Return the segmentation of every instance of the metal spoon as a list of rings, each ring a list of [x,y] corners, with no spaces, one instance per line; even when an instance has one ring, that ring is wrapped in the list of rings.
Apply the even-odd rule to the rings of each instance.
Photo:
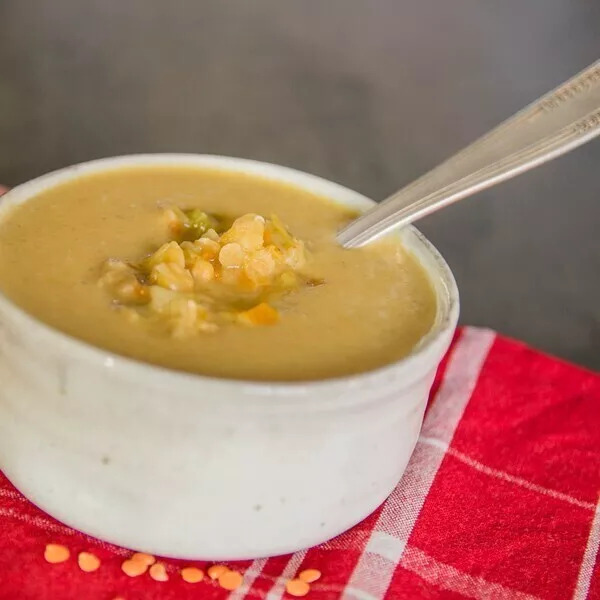
[[[352,222],[338,233],[337,239],[344,247],[356,247],[364,245],[384,235],[394,229],[399,228],[453,203],[551,160],[589,141],[600,134],[600,59],[588,68],[516,114],[481,138],[411,184],[397,192]]]

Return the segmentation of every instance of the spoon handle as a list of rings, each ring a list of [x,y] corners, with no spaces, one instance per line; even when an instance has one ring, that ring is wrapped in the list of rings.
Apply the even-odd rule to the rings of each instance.
[[[600,134],[600,60],[571,79],[525,108],[478,140],[411,184],[392,195],[339,232],[338,241],[346,247],[359,247],[382,236],[391,230],[404,226],[443,207],[540,165],[581,145]]]

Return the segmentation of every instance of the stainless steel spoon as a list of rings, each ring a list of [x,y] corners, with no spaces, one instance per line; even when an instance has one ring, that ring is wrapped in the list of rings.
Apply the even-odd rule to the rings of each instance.
[[[486,189],[555,158],[589,141],[600,134],[600,59],[589,67],[551,92],[531,104],[469,146],[411,184],[397,192],[352,222],[338,233],[337,239],[344,247],[356,247],[364,245],[397,228],[401,227],[481,190]]]

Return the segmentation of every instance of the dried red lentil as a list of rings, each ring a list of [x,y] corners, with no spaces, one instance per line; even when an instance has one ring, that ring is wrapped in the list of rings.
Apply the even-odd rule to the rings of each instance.
[[[138,560],[132,560],[130,559],[123,562],[121,566],[123,572],[130,577],[135,577],[139,576],[143,574],[148,570],[148,566],[142,562]]]
[[[100,559],[92,553],[85,552],[81,552],[78,556],[78,565],[81,570],[85,572],[93,572],[100,568],[101,563]]]
[[[225,565],[213,565],[208,569],[208,573],[209,577],[213,580],[218,580],[221,575],[229,570]]]
[[[145,565],[150,566],[156,562],[156,558],[152,555],[145,553],[138,552],[133,554],[130,560],[140,562]]]
[[[306,582],[299,579],[291,579],[286,584],[286,591],[292,596],[297,597],[301,597],[305,596],[309,593],[310,589],[310,585]]]
[[[232,570],[227,570],[220,575],[218,579],[219,584],[222,588],[227,590],[232,591],[238,588],[242,585],[243,581],[243,577],[239,572]]]
[[[169,577],[166,571],[165,565],[161,563],[157,562],[150,567],[149,573],[152,579],[158,582],[164,582],[168,581]]]
[[[68,560],[70,556],[70,551],[66,546],[58,544],[51,544],[46,545],[44,556],[46,561],[52,564],[56,564],[64,562]]]
[[[193,567],[186,567],[181,570],[181,576],[184,581],[188,583],[196,583],[201,582],[204,578],[204,572],[200,569]]]
[[[318,581],[322,575],[320,571],[316,569],[306,569],[299,573],[298,578],[299,579],[309,584]]]

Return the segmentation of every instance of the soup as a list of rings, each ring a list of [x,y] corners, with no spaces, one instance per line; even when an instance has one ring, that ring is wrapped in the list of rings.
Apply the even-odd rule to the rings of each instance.
[[[371,370],[406,356],[433,325],[436,312],[435,294],[423,268],[398,242],[387,240],[359,249],[342,249],[335,241],[335,232],[355,216],[351,211],[299,187],[236,172],[185,167],[147,167],[114,169],[82,177],[51,188],[10,211],[0,223],[0,289],[11,300],[38,319],[70,335],[120,355],[177,370],[213,376],[266,381],[300,381],[342,376]]]

